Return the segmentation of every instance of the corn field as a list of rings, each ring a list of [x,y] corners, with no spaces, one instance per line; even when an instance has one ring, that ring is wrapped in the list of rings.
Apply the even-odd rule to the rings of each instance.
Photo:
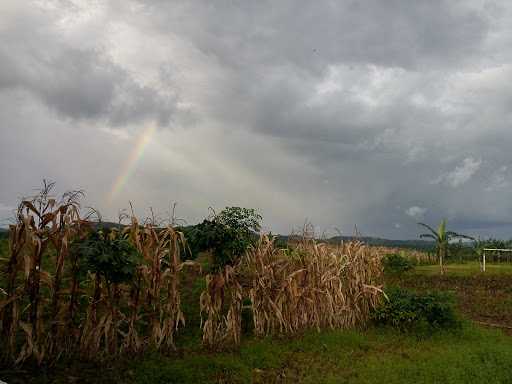
[[[411,249],[404,250],[403,248],[399,248],[387,247],[380,246],[378,247],[374,247],[378,253],[385,254],[397,254],[403,257],[413,261],[418,265],[434,265],[438,263],[438,259],[435,252],[430,252],[422,251]]]
[[[65,193],[58,200],[50,195],[54,184],[46,184],[37,196],[22,201],[17,209],[16,222],[10,226],[9,253],[6,260],[2,260],[0,280],[0,333],[3,341],[0,356],[3,364],[16,365],[28,362],[51,364],[63,356],[91,360],[102,360],[126,353],[132,355],[151,350],[173,350],[179,330],[185,326],[185,320],[181,307],[180,278],[185,266],[198,266],[195,262],[181,260],[188,246],[183,234],[170,225],[157,225],[154,219],[139,222],[132,211],[129,224],[102,231],[100,223],[89,221],[91,215],[82,218],[80,208],[81,191]],[[347,328],[364,325],[382,298],[381,283],[382,274],[381,257],[384,253],[356,241],[348,242],[335,246],[317,243],[306,235],[287,250],[277,248],[272,238],[263,235],[234,265],[227,265],[217,272],[206,275],[206,286],[199,299],[203,345],[213,349],[239,346],[242,335],[242,311],[251,313],[251,326],[256,336],[296,334],[308,329]],[[97,249],[86,246],[91,238],[101,246]],[[120,254],[107,255],[103,250],[108,246]],[[116,262],[108,269],[107,256]],[[121,254],[133,257],[133,261],[123,258]]]
[[[355,241],[342,244],[336,247],[318,243],[306,237],[290,252],[275,247],[272,239],[263,235],[257,244],[249,249],[246,254],[236,266],[227,268],[217,275],[207,277],[207,289],[203,294],[201,300],[201,308],[208,315],[203,327],[203,343],[212,348],[225,341],[236,345],[240,341],[242,304],[245,299],[249,301],[253,320],[254,332],[257,336],[279,335],[292,335],[308,329],[336,328],[341,329],[364,325],[369,319],[372,309],[378,305],[382,297],[381,282],[382,277],[381,254],[360,242]],[[223,308],[225,315],[221,314]]]
[[[9,255],[4,272],[6,284],[0,303],[0,331],[4,340],[1,351],[3,362],[18,364],[32,359],[40,364],[44,361],[53,361],[62,355],[76,355],[86,359],[111,357],[123,352],[138,353],[150,348],[159,349],[173,347],[175,334],[184,321],[180,305],[179,273],[185,264],[180,261],[180,255],[185,249],[185,238],[171,227],[157,228],[151,221],[140,225],[134,216],[130,225],[115,229],[106,234],[110,239],[123,238],[131,242],[142,257],[131,281],[116,282],[84,268],[82,259],[74,244],[87,237],[93,229],[90,222],[81,218],[79,200],[81,192],[65,193],[60,200],[49,197],[53,184],[45,185],[43,190],[34,198],[22,201],[17,211],[17,223],[10,226]]]

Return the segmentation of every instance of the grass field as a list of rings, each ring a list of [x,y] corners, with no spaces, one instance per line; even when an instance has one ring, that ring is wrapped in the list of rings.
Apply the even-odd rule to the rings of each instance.
[[[454,333],[443,333],[427,338],[401,334],[389,329],[371,329],[364,331],[335,331],[318,333],[312,332],[294,340],[246,340],[238,352],[209,354],[204,352],[187,352],[182,356],[147,356],[142,359],[137,359],[98,366],[75,363],[69,366],[64,364],[49,371],[39,370],[36,375],[27,375],[22,372],[2,372],[0,377],[10,383],[138,383],[142,384],[187,383],[408,383],[483,383],[508,383],[512,381],[512,339],[497,331],[480,329],[467,324],[461,331]]]
[[[341,382],[358,383],[400,383],[407,382],[428,383],[442,381],[447,383],[480,382],[511,382],[512,376],[509,366],[512,361],[512,341],[495,332],[477,330],[470,327],[458,334],[444,334],[425,340],[418,339],[414,336],[404,336],[391,331],[373,329],[365,332],[338,332],[311,333],[292,341],[272,341],[268,340],[247,342],[239,353],[210,356],[198,355],[183,360],[159,359],[141,364],[134,372],[135,381],[139,383],[202,382],[210,381],[240,383],[251,382],[270,383],[275,382],[298,383],[337,383]]]
[[[8,383],[163,383],[390,383],[512,383],[512,339],[498,327],[484,327],[473,322],[478,321],[512,327],[512,274],[508,265],[500,265],[489,269],[487,274],[479,274],[477,264],[450,265],[446,275],[440,276],[436,266],[418,268],[413,272],[388,279],[387,284],[405,287],[416,290],[446,290],[454,292],[459,310],[467,320],[461,330],[425,336],[413,334],[402,334],[392,329],[371,327],[367,330],[312,332],[293,339],[257,339],[245,335],[239,352],[209,353],[201,348],[199,342],[199,320],[196,301],[203,285],[202,278],[186,282],[188,288],[184,295],[184,311],[190,321],[179,341],[177,353],[169,356],[153,355],[96,365],[63,360],[57,367],[22,371],[0,371],[0,378]]]
[[[481,265],[477,262],[468,262],[463,264],[449,264],[445,265],[445,271],[447,275],[464,276],[472,276],[480,274],[485,275],[489,275],[512,274],[512,263],[501,263],[497,264],[487,263],[485,272],[481,272]],[[415,272],[420,274],[435,275],[439,274],[440,269],[438,265],[422,265],[415,268]]]

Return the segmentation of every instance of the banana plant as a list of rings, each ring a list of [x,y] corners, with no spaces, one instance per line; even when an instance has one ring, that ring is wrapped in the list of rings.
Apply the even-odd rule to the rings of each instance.
[[[451,231],[447,231],[446,219],[443,219],[438,227],[438,229],[436,230],[430,226],[424,223],[419,223],[417,224],[429,230],[429,233],[420,234],[419,238],[428,238],[434,240],[436,244],[436,250],[437,256],[439,260],[440,269],[440,273],[444,275],[444,260],[448,255],[448,247],[451,240],[456,239],[465,239],[474,240],[473,237],[468,236]]]

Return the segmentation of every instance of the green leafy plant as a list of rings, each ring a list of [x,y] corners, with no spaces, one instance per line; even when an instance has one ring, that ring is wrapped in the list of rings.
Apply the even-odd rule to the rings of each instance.
[[[396,274],[408,271],[414,269],[415,263],[411,260],[399,254],[393,253],[395,254],[389,254],[385,255],[382,261],[385,273],[391,273]]]
[[[218,214],[213,216],[194,226],[188,227],[183,229],[189,247],[192,255],[194,258],[200,251],[211,250],[214,258],[213,263],[213,268],[217,270],[221,269],[226,265],[233,265],[236,261],[257,238],[261,227],[260,223],[263,218],[253,209],[234,207],[227,207]]]
[[[126,237],[125,238],[115,231],[98,230],[93,232],[84,240],[78,244],[78,249],[81,256],[85,262],[85,268],[94,273],[103,276],[108,283],[116,284],[129,281],[135,276],[136,268],[141,262],[141,257],[139,253]]]
[[[391,288],[386,291],[387,298],[381,306],[376,309],[373,316],[374,320],[378,324],[391,326],[402,331],[414,331],[457,328],[460,324],[454,309],[454,301],[453,296],[446,292],[434,292],[418,293],[399,288]]]
[[[449,248],[450,241],[456,239],[465,239],[474,240],[474,238],[469,236],[463,235],[452,231],[448,231],[446,227],[446,220],[442,220],[437,230],[428,225],[424,223],[419,223],[417,224],[429,230],[429,233],[420,234],[419,238],[428,238],[434,240],[436,244],[436,252],[438,257],[440,268],[440,273],[444,275],[444,259],[448,256]]]

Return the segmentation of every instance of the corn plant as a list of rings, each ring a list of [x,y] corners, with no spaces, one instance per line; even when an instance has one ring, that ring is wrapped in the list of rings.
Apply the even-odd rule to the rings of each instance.
[[[250,283],[249,295],[252,303],[255,333],[259,335],[278,333],[292,334],[310,328],[347,328],[362,324],[368,319],[369,313],[380,300],[380,282],[382,271],[380,261],[380,256],[360,242],[351,242],[335,247],[317,243],[306,238],[289,254],[274,248],[272,240],[263,237],[258,246],[249,251],[244,261]]]
[[[241,317],[243,296],[242,289],[237,273],[237,269],[227,265],[222,272],[207,275],[206,280],[207,286],[205,291],[201,294],[200,301],[203,335],[203,344],[211,349],[221,347],[239,345],[241,334]],[[203,322],[203,315],[207,318]]]
[[[20,362],[32,357],[40,364],[47,354],[53,353],[57,345],[65,341],[62,337],[68,319],[63,301],[62,285],[65,261],[69,253],[69,245],[73,238],[82,232],[82,224],[79,213],[79,198],[84,194],[80,191],[67,192],[58,200],[51,195],[54,184],[44,181],[42,190],[34,197],[22,200],[18,207],[16,219],[16,224],[10,226],[10,258],[7,265],[7,297],[0,306],[1,331],[7,343],[7,360],[14,360]],[[16,357],[16,340],[21,329],[23,340],[21,350]],[[53,260],[43,265],[43,255],[53,253]]]
[[[263,235],[256,244],[248,249],[245,255],[235,267],[226,267],[223,273],[207,277],[207,288],[201,297],[201,309],[207,316],[203,326],[203,343],[209,347],[222,347],[228,343],[237,345],[240,340],[242,302],[246,299],[250,300],[255,335],[262,336],[277,334],[296,334],[307,329],[338,328],[348,328],[366,324],[374,308],[378,305],[382,297],[381,282],[382,274],[381,255],[360,242],[348,242],[335,247],[324,244],[319,244],[309,237],[304,237],[302,241],[294,245],[291,252],[275,247],[272,238]]]
[[[5,276],[0,299],[0,332],[6,345],[1,351],[3,360],[10,364],[20,364],[30,359],[39,364],[53,361],[64,355],[78,354],[84,359],[98,359],[111,358],[125,352],[138,353],[151,349],[173,348],[177,331],[184,323],[180,297],[179,275],[183,267],[192,263],[180,261],[186,246],[184,235],[170,226],[161,228],[153,221],[146,221],[142,226],[133,215],[130,225],[108,230],[96,229],[99,225],[81,217],[79,199],[83,195],[81,191],[65,193],[59,200],[51,196],[53,183],[44,183],[43,188],[35,197],[23,200],[19,205],[16,223],[10,227],[9,257],[2,271]]]

